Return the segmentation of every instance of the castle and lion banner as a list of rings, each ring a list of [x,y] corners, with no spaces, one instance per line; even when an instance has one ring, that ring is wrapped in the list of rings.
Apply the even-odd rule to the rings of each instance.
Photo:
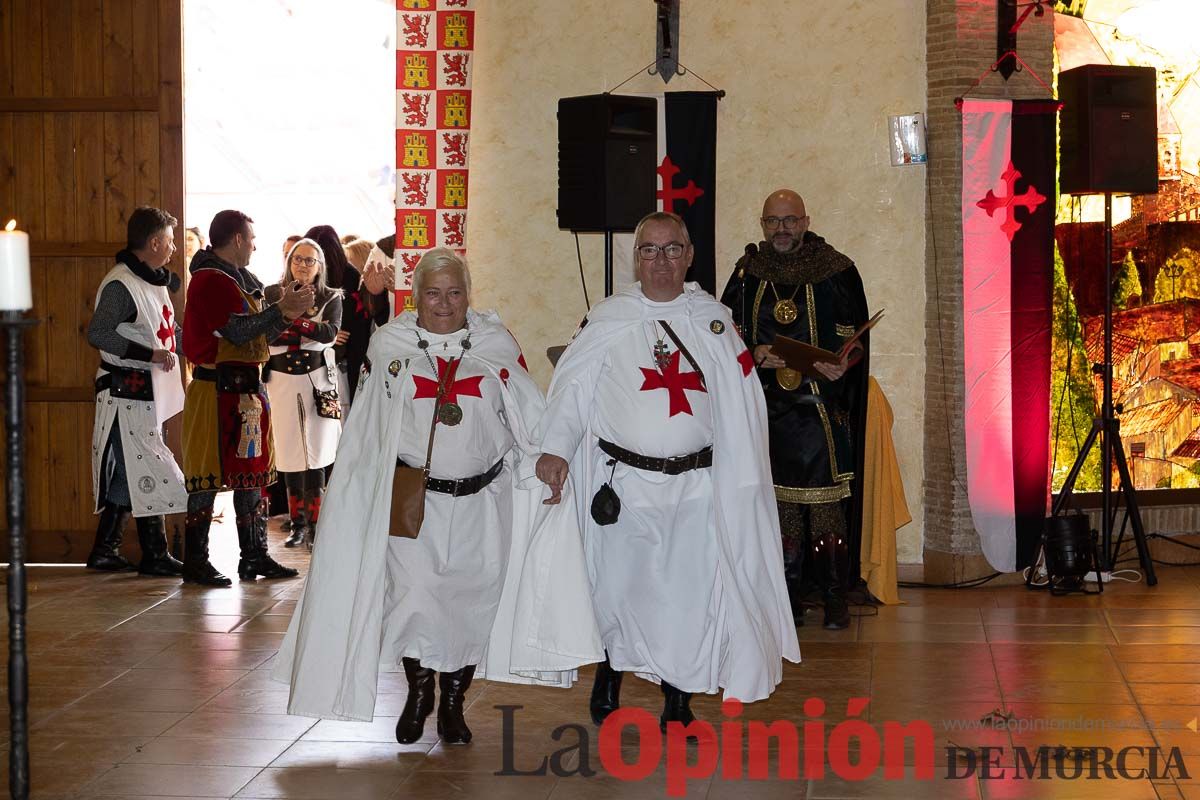
[[[465,255],[468,187],[468,160],[471,119],[471,82],[475,21],[474,0],[397,0],[396,237],[396,310],[411,306],[411,279],[414,268],[424,252],[435,247],[448,247]]]

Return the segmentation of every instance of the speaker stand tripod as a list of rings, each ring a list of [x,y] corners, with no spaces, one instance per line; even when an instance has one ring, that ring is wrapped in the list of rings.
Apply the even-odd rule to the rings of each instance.
[[[1124,533],[1124,525],[1114,548],[1113,537],[1116,509],[1113,502],[1111,477],[1114,461],[1119,474],[1118,490],[1125,503],[1126,521],[1130,524],[1140,563],[1148,586],[1155,586],[1157,581],[1120,433],[1120,420],[1116,417],[1112,394],[1113,366],[1112,359],[1113,323],[1112,218],[1112,192],[1104,194],[1104,258],[1105,302],[1103,328],[1104,362],[1093,368],[1102,375],[1103,393],[1102,406],[1052,508],[1052,516],[1059,516],[1064,512],[1074,491],[1075,483],[1093,447],[1099,439],[1101,446],[1101,491],[1102,505],[1100,561],[1096,566],[1097,579],[1103,581],[1099,573],[1111,571]],[[1044,533],[1041,546],[1046,546]]]

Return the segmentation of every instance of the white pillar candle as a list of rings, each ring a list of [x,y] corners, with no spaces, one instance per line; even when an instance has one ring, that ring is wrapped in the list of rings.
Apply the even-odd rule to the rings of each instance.
[[[27,233],[16,230],[16,223],[13,219],[4,230],[0,230],[0,311],[27,310],[32,307],[29,237]]]

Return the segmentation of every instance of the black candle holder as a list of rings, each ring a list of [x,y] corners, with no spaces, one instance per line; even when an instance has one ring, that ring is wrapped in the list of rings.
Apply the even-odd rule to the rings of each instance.
[[[9,787],[12,800],[28,800],[30,783],[28,721],[28,669],[26,645],[26,608],[27,592],[25,562],[25,421],[24,416],[25,388],[23,332],[38,323],[36,319],[26,318],[22,311],[2,311],[0,315],[0,326],[7,334],[6,364],[7,370],[5,427],[7,464],[7,519],[10,552],[7,573],[7,606],[9,618],[8,692],[10,717]]]

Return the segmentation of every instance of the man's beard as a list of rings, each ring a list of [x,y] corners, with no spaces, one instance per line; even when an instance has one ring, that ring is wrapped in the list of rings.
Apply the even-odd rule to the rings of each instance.
[[[773,249],[778,253],[784,254],[794,252],[798,249],[802,240],[801,237],[785,234],[786,238],[782,241],[776,236],[771,237],[771,244]]]

